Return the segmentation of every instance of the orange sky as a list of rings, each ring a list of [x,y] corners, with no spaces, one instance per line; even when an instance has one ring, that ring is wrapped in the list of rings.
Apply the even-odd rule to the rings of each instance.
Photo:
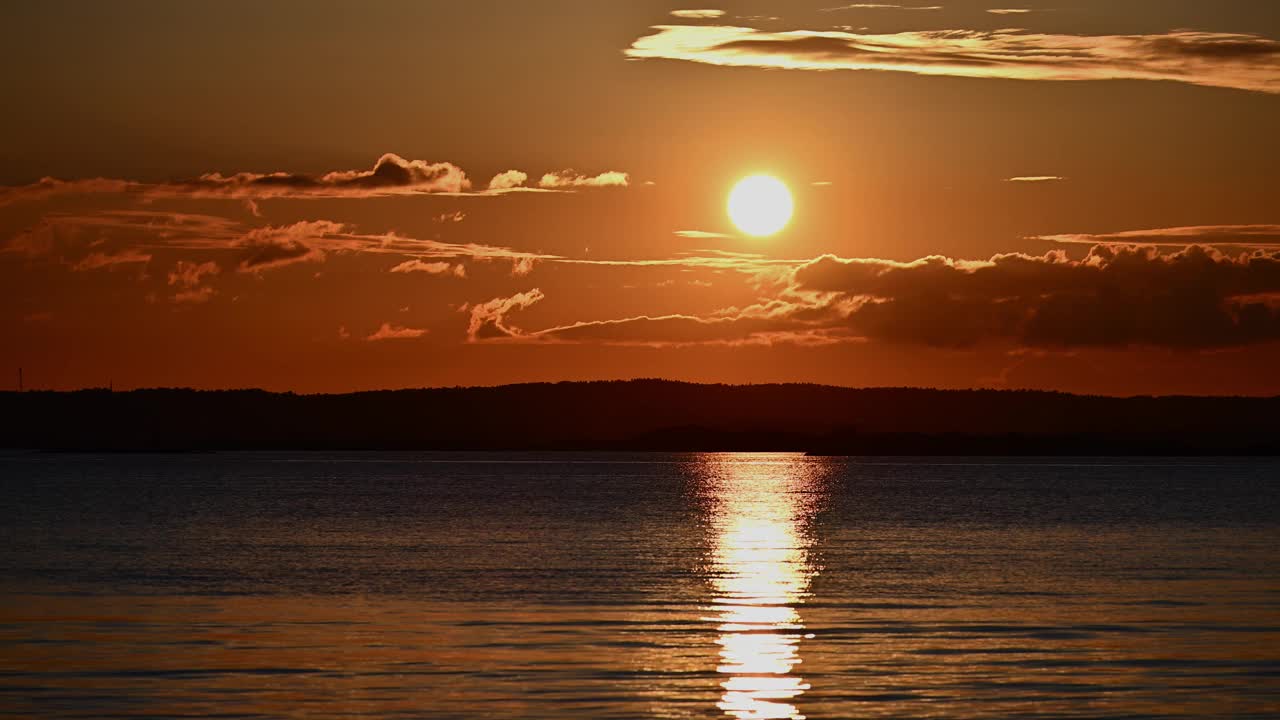
[[[8,107],[0,122],[0,367],[23,368],[28,387],[138,386],[257,387],[300,392],[647,376],[726,382],[807,381],[857,386],[1030,387],[1106,393],[1280,393],[1280,40],[1280,14],[1266,2],[1181,0],[874,3],[830,2],[299,2],[194,4],[132,1],[96,5],[54,1],[0,10],[0,47]],[[779,235],[752,239],[729,223],[724,200],[736,180],[759,171],[781,178],[795,195],[795,218]]]

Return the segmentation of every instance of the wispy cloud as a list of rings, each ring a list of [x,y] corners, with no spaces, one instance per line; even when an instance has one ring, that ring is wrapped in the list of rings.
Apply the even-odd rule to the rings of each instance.
[[[216,216],[156,211],[110,211],[85,215],[49,213],[38,224],[19,233],[0,247],[0,251],[70,265],[78,264],[89,252],[118,253],[129,247],[145,253],[162,252],[195,254],[216,255],[225,269],[259,270],[304,261],[323,262],[329,253],[352,253],[397,256],[403,260],[420,262],[478,260],[558,259],[558,256],[524,252],[505,247],[414,238],[391,233],[361,235],[345,225],[325,220],[305,221],[283,226],[248,227],[242,222]],[[461,275],[456,264],[452,272]]]
[[[376,331],[366,337],[366,341],[380,341],[402,339],[413,339],[420,338],[429,333],[427,329],[405,327],[384,322]]]
[[[875,9],[921,11],[934,11],[943,9],[943,6],[912,6],[896,4],[882,3],[854,3],[840,6],[820,9],[824,12],[833,12],[846,10],[867,9]]]
[[[423,273],[435,275],[444,275],[448,274],[458,277],[466,277],[465,266],[460,264],[454,265],[444,261],[432,262],[426,262],[416,259],[405,261],[391,268],[390,273]]]
[[[726,239],[734,237],[723,233],[695,230],[678,230],[673,233],[680,237],[694,239]]]
[[[684,19],[712,19],[722,17],[726,12],[718,9],[681,9],[671,11],[672,16]]]
[[[506,316],[514,310],[526,308],[543,300],[545,296],[539,288],[534,289],[508,297],[498,297],[470,308],[470,321],[468,329],[468,338],[470,342],[507,338],[516,338],[524,335],[523,331],[509,323]]]
[[[991,14],[1002,15],[1027,14],[1033,12],[1033,9],[1023,8],[995,8],[993,9],[987,9],[986,12]]]
[[[194,263],[183,261],[178,261],[173,269],[168,275],[168,285],[184,288],[191,288],[199,285],[204,277],[220,274],[220,267],[215,263],[211,261],[203,263]]]
[[[98,177],[73,180],[63,180],[50,177],[46,177],[30,185],[0,187],[0,207],[22,202],[37,201],[64,195],[79,194],[120,193],[136,192],[145,187],[145,184],[133,181]]]
[[[1026,183],[1038,183],[1060,181],[1065,180],[1062,176],[1043,175],[1040,176],[1017,176],[1005,179],[1005,182]]]
[[[876,70],[959,77],[1059,81],[1115,80],[1162,80],[1280,94],[1280,41],[1253,34],[1182,31],[1149,35],[1055,35],[1012,30],[983,31],[969,30],[919,31],[877,35],[832,31],[769,32],[752,28],[715,25],[656,25],[656,33],[636,39],[624,52],[630,58],[680,60],[714,65],[820,71],[845,70]]]
[[[1224,246],[1248,248],[1267,248],[1280,245],[1280,224],[1256,224],[1252,225],[1219,225],[1187,226],[1103,233],[1058,234],[1034,236],[1032,239],[1069,244],[1088,244],[1145,245],[1179,247],[1191,244]]]
[[[135,249],[125,249],[115,253],[101,252],[93,252],[72,266],[72,270],[81,271],[104,269],[114,269],[123,266],[149,263],[152,258],[151,254]]]
[[[45,214],[37,224],[16,234],[0,247],[0,252],[15,254],[34,260],[46,260],[71,266],[83,264],[86,269],[104,266],[106,256],[119,255],[136,259],[157,249],[172,247],[231,247],[247,230],[237,221],[209,215],[147,211],[107,211],[88,215]],[[91,252],[104,257],[89,259]],[[133,236],[126,239],[112,239],[121,236]]]
[[[73,266],[85,261],[85,268],[107,265],[106,256],[120,256],[119,262],[155,253],[196,263],[215,261],[224,272],[263,272],[296,264],[327,262],[330,257],[350,254],[395,257],[389,272],[467,276],[465,263],[509,261],[513,278],[530,274],[538,263],[596,267],[671,268],[739,273],[754,278],[774,278],[783,270],[801,264],[804,260],[765,257],[758,254],[706,249],[681,252],[671,257],[643,258],[589,258],[523,251],[501,246],[415,238],[394,233],[370,234],[355,232],[351,226],[325,220],[305,221],[288,225],[251,227],[242,222],[216,216],[156,211],[110,211],[85,215],[49,213],[37,224],[0,245],[0,252],[14,254],[30,260]],[[726,236],[702,231],[684,231],[684,238],[718,239]],[[105,257],[86,260],[91,253],[100,253]]]
[[[173,270],[168,273],[167,284],[177,290],[171,299],[177,303],[202,303],[208,301],[215,293],[214,287],[204,284],[204,278],[219,275],[222,269],[216,262],[210,261],[200,263],[178,260]]]

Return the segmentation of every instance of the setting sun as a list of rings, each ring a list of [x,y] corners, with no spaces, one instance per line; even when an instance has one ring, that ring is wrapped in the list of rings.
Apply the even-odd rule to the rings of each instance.
[[[769,175],[753,175],[738,182],[731,191],[728,201],[728,213],[735,226],[746,234],[758,237],[773,235],[785,227],[793,215],[794,204],[790,191],[783,182]]]

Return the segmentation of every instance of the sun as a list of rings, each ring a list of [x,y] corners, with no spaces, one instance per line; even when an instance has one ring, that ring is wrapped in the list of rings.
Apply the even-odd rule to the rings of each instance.
[[[738,182],[730,192],[727,209],[730,219],[743,232],[754,237],[763,237],[775,234],[784,228],[792,217],[794,204],[791,192],[783,182],[770,175],[759,174],[747,177]]]

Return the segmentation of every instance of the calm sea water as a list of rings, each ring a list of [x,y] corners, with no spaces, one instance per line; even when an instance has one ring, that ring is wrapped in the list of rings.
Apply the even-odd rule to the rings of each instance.
[[[20,717],[178,717],[681,718],[1280,717],[1280,462],[1255,460],[983,460],[807,458],[795,455],[313,454],[154,456],[0,456],[0,713]]]

